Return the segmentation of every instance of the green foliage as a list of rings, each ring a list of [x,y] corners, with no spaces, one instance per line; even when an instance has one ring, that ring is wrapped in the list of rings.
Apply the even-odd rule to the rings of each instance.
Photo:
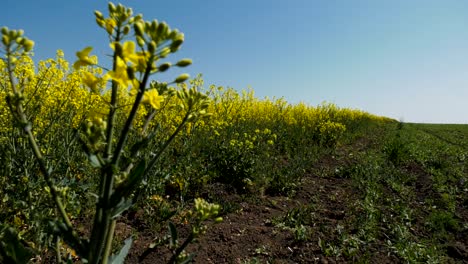
[[[397,166],[403,163],[408,159],[409,153],[405,143],[403,142],[399,136],[397,136],[391,140],[385,145],[383,150],[386,155],[388,160],[393,164]]]
[[[451,232],[456,232],[460,230],[460,226],[459,222],[455,219],[453,214],[447,211],[435,210],[429,215],[427,224],[429,228],[432,232],[440,233]]]
[[[27,263],[32,257],[35,252],[28,246],[26,244],[22,239],[20,239],[14,228],[2,225],[0,225],[0,260],[4,263]]]
[[[332,156],[330,171],[322,170],[320,175],[349,181],[358,200],[353,201],[350,219],[337,219],[330,230],[314,233],[319,206],[315,204],[298,205],[276,220],[277,226],[289,230],[297,243],[309,243],[316,234],[323,254],[353,260],[366,255],[378,241],[387,241],[382,247],[407,262],[421,262],[443,259],[437,239],[450,240],[454,233],[463,229],[456,211],[467,202],[466,136],[468,129],[462,126],[443,127],[397,123],[388,119],[326,103],[313,107],[303,104],[289,105],[283,98],[258,100],[252,90],[240,92],[213,86],[205,90],[201,75],[185,84],[188,74],[181,74],[170,83],[149,80],[155,74],[190,65],[191,59],[183,59],[173,64],[164,60],[181,47],[185,36],[162,21],[143,21],[142,15],[133,15],[132,9],[110,3],[108,17],[95,11],[96,21],[112,42],[112,70],[100,68],[90,46],[77,53],[78,59],[70,70],[62,52],[58,52],[56,58],[34,64],[29,54],[34,44],[20,31],[2,29],[2,47],[6,56],[0,62],[0,95],[7,100],[0,101],[0,206],[2,257],[4,262],[26,262],[34,252],[40,254],[52,247],[59,259],[65,255],[61,246],[65,244],[76,252],[77,257],[90,263],[123,262],[130,249],[132,238],[125,240],[123,247],[112,255],[112,246],[118,244],[113,237],[116,223],[125,211],[141,212],[150,227],[158,231],[167,226],[167,235],[156,239],[140,259],[161,247],[167,247],[172,253],[171,263],[191,262],[194,254],[186,252],[187,246],[209,230],[210,223],[222,221],[218,216],[239,211],[240,203],[223,200],[223,192],[207,193],[208,186],[256,196],[287,195],[292,199],[304,176],[312,175],[320,157]],[[78,219],[90,219],[94,219],[90,236],[81,236],[77,230]],[[357,146],[357,153],[349,153],[350,145],[357,141],[373,145],[372,150],[365,152]],[[265,256],[273,255],[266,246],[259,246],[254,254]],[[196,198],[201,195],[223,207]],[[414,230],[424,234],[427,240],[415,235]],[[180,227],[185,221],[187,233],[181,232]],[[416,226],[417,221],[426,223],[425,227]]]

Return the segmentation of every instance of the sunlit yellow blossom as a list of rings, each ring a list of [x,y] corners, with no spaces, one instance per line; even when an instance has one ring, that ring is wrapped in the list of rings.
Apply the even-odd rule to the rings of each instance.
[[[137,93],[139,88],[140,82],[136,79],[131,80],[131,84],[130,82],[131,87],[129,91],[129,95],[131,96],[135,96]]]
[[[122,53],[121,55],[125,62],[130,62],[136,66],[137,67],[135,67],[138,72],[144,72],[146,68],[148,57],[149,59],[149,53],[147,52],[135,52],[135,43],[132,41],[128,41],[122,44]],[[115,42],[110,44],[111,48],[115,50],[116,43]]]
[[[164,101],[164,97],[159,95],[158,91],[156,89],[152,89],[150,90],[145,92],[144,97],[142,102],[144,103],[148,103],[155,109],[159,109],[160,107],[160,103]]]
[[[79,60],[74,63],[74,67],[76,70],[83,66],[85,66],[97,64],[97,56],[89,56],[89,54],[92,50],[94,48],[90,47],[86,47],[81,51],[77,52],[76,54]]]
[[[117,57],[116,60],[116,67],[115,71],[110,71],[108,72],[106,77],[107,77],[117,82],[124,87],[127,87],[131,81],[127,73],[127,66],[123,60],[119,57]]]
[[[116,26],[117,25],[115,20],[112,18],[106,18],[104,22],[105,22],[105,26],[106,30],[108,33],[108,34],[112,35],[113,31]]]
[[[135,43],[132,41],[126,41],[122,46],[122,52],[121,57],[126,61],[131,60],[132,57],[135,56]],[[116,44],[117,45],[121,45],[117,42],[114,42],[110,44],[110,47],[115,51]]]
[[[132,55],[131,61],[135,64],[135,68],[137,72],[143,72],[146,70],[148,59],[149,61],[149,53],[147,52],[137,52],[133,57]]]
[[[101,81],[101,79],[97,77],[93,74],[89,72],[83,72],[83,76],[82,80],[84,84],[90,88],[92,92],[97,93],[99,92],[98,85]]]

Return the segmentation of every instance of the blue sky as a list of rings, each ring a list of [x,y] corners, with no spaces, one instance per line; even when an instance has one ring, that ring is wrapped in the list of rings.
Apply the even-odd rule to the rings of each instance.
[[[365,0],[222,0],[184,1],[128,0],[120,3],[133,8],[134,13],[142,13],[146,20],[158,19],[185,33],[186,40],[182,48],[170,61],[186,57],[194,59],[194,64],[184,70],[194,76],[202,72],[206,85],[212,84],[232,87],[239,90],[249,87],[253,88],[258,97],[285,97],[289,103],[305,102],[311,105],[316,105],[324,101],[335,103],[339,106],[355,108],[409,122],[468,123],[468,0],[395,0],[389,1]],[[76,51],[91,45],[103,63],[109,51],[105,32],[95,24],[93,10],[107,11],[107,1],[6,0],[2,5],[0,25],[25,30],[27,36],[36,42],[35,51],[36,59],[54,58],[56,49],[63,49],[67,59],[74,62]],[[168,74],[155,77],[166,81],[183,71],[173,70]]]

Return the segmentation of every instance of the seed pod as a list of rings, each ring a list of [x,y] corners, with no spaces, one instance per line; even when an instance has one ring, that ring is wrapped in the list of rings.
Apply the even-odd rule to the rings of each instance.
[[[190,78],[189,74],[185,73],[180,75],[175,79],[175,81],[173,82],[177,83],[181,83],[185,81]]]
[[[162,64],[158,67],[158,71],[163,72],[167,70],[171,67],[171,63],[167,62]]]
[[[187,58],[183,59],[177,62],[176,65],[176,66],[181,67],[185,67],[192,64],[192,60]]]

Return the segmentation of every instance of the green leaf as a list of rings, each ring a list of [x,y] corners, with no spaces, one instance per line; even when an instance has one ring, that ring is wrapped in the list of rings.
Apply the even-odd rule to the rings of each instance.
[[[132,191],[136,189],[141,182],[145,174],[146,166],[146,162],[143,158],[140,162],[137,166],[137,167],[132,170],[124,182],[118,186],[117,187],[114,193],[112,194],[111,199],[111,206],[115,206],[116,204],[121,203],[122,199],[128,197],[131,193]]]
[[[128,199],[123,198],[120,202],[113,210],[112,214],[112,218],[114,218],[118,216],[123,212],[129,208],[133,205],[133,203],[132,199]]]
[[[5,263],[28,263],[33,255],[33,250],[23,245],[18,237],[17,233],[14,228],[10,227],[5,227],[2,231],[0,238],[0,259]]]
[[[90,154],[89,156],[88,154],[88,157],[92,166],[96,168],[100,168],[102,165],[98,157],[94,154]]]
[[[132,237],[128,237],[124,242],[124,246],[121,249],[119,253],[116,255],[112,255],[109,259],[109,263],[114,264],[124,264],[125,259],[128,254],[133,241]]]
[[[155,137],[156,133],[153,132],[148,135],[148,136],[137,142],[131,147],[130,154],[131,152],[130,156],[132,156],[142,149],[143,149],[149,146],[149,144],[154,137]]]
[[[175,226],[172,222],[169,222],[168,224],[171,237],[170,244],[171,247],[175,247],[177,245],[177,241],[178,237],[177,230]]]

